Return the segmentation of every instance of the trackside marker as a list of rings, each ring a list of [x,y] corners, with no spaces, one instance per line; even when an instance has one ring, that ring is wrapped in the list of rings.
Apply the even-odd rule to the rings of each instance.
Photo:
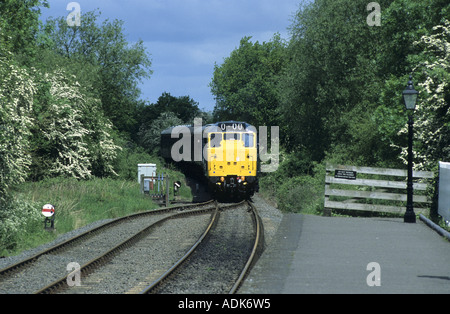
[[[55,210],[54,206],[50,204],[45,204],[47,205],[44,205],[41,212],[46,217],[50,217],[54,215],[55,214]]]

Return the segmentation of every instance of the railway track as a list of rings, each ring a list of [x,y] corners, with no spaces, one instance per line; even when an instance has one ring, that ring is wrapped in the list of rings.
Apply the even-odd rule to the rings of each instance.
[[[190,250],[166,272],[159,278],[141,292],[142,294],[161,293],[204,293],[236,293],[242,282],[256,260],[263,246],[263,226],[256,209],[250,202],[243,202],[232,206],[233,210],[216,211],[206,231]]]
[[[214,202],[208,202],[192,205],[185,205],[157,210],[149,211],[122,217],[101,225],[96,228],[74,237],[21,261],[0,270],[0,293],[33,293],[41,289],[45,283],[48,285],[64,275],[68,275],[66,267],[69,263],[75,262],[81,265],[93,260],[100,255],[105,254],[109,247],[115,246],[128,239],[148,225],[175,213],[189,211],[201,208],[214,208]]]
[[[149,284],[162,277],[166,269],[174,270],[179,267],[170,267],[174,262],[187,251],[192,253],[196,249],[190,247],[195,241],[197,248],[208,233],[204,231],[206,225],[210,231],[217,222],[219,211],[218,205],[212,202],[207,203],[169,208],[137,214],[117,219],[40,253],[28,259],[0,271],[0,293],[145,293],[152,291],[147,289]],[[73,263],[80,266],[76,273],[68,274],[68,265]],[[79,279],[81,286],[68,284],[74,277]],[[252,215],[255,222],[259,221],[256,209]],[[222,206],[222,212],[237,205]],[[254,228],[256,234],[261,227]],[[42,274],[42,269],[46,269],[46,274]],[[241,208],[250,205],[240,204]],[[127,274],[122,277],[117,274]],[[114,238],[113,245],[110,238]],[[236,284],[235,291],[240,284]],[[121,278],[126,277],[125,282]]]

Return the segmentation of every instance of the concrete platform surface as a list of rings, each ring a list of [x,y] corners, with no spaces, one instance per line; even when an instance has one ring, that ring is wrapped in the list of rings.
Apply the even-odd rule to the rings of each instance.
[[[404,223],[402,219],[379,218],[357,218],[325,217],[297,214],[285,214],[276,235],[257,263],[238,293],[273,294],[329,293],[333,294],[392,293],[398,294],[441,293],[450,293],[450,243],[419,220],[414,224]]]

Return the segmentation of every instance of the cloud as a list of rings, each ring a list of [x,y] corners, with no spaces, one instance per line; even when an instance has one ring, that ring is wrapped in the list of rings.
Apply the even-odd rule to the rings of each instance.
[[[107,1],[91,1],[96,4],[103,6],[99,8],[110,16],[126,20],[127,29],[133,30],[131,36],[140,38],[145,41],[182,41],[186,42],[199,41],[204,41],[219,37],[226,37],[238,33],[244,36],[243,32],[250,33],[257,33],[269,31],[285,31],[277,26],[287,21],[291,12],[293,0],[166,0],[155,0],[145,1],[141,0],[115,1]]]
[[[148,99],[154,103],[164,90],[176,96],[188,95],[200,103],[200,107],[206,107],[211,111],[215,105],[208,85],[212,78],[215,63],[220,64],[239,45],[240,39],[246,36],[253,36],[252,41],[269,41],[275,32],[280,32],[286,38],[291,16],[297,10],[299,0],[75,0],[80,4],[82,13],[99,8],[102,14],[100,19],[123,20],[128,40],[132,42],[142,39],[151,55],[153,75],[150,80],[142,84],[143,99]],[[47,13],[43,10],[44,16],[67,16],[66,6],[71,1],[49,0],[51,8]]]

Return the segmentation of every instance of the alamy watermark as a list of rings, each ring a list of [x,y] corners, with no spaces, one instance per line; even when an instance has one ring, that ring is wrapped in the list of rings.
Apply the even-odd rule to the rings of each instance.
[[[173,160],[177,162],[182,161],[199,161],[212,159],[219,161],[234,162],[246,160],[246,149],[254,146],[258,138],[259,148],[258,154],[261,161],[261,172],[273,172],[277,170],[279,165],[279,126],[272,126],[270,129],[270,153],[268,153],[268,128],[264,126],[259,127],[259,132],[252,125],[245,130],[243,125],[239,123],[235,123],[228,125],[224,124],[220,127],[216,125],[208,126],[203,129],[202,121],[201,117],[194,119],[193,133],[188,126],[178,126],[172,129],[171,139],[180,139],[174,143],[171,149],[171,156]],[[208,148],[220,147],[223,144],[225,149],[223,154],[208,155]],[[246,144],[234,146],[234,136],[239,136],[239,134],[244,134],[240,140]],[[203,145],[205,139],[210,140],[210,145]],[[256,156],[251,156],[256,162]],[[221,138],[224,133],[225,138]],[[194,147],[191,147],[193,143]]]
[[[66,22],[67,20],[67,25],[70,27],[81,26],[81,7],[79,3],[77,2],[69,2],[66,8],[67,11],[71,11],[67,17]]]
[[[370,2],[367,6],[367,11],[372,11],[367,17],[367,25],[372,27],[375,26],[381,26],[381,7],[379,3],[375,2]]]
[[[371,271],[367,277],[366,280],[367,285],[370,287],[379,286],[377,287],[381,286],[381,267],[379,263],[375,262],[371,262],[367,265],[366,269],[367,271]]]
[[[66,280],[68,286],[71,287],[77,286],[81,286],[81,271],[80,273],[81,268],[79,264],[75,262],[72,262],[67,265],[66,269],[70,272]]]

